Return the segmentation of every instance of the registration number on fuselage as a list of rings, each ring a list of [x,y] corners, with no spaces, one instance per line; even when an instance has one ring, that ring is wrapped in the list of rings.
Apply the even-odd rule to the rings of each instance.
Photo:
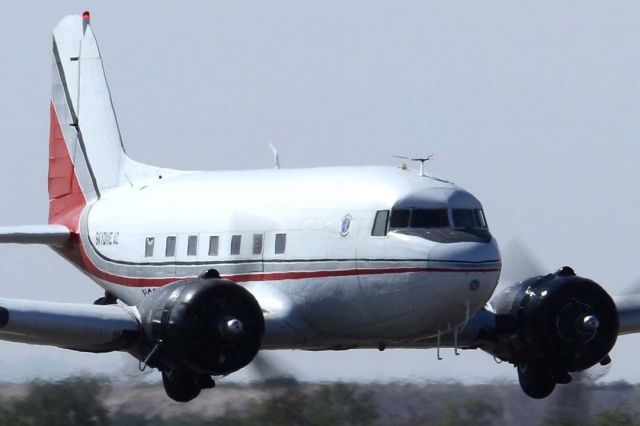
[[[95,239],[95,244],[98,245],[105,246],[114,245],[118,245],[119,232],[96,232]]]
[[[151,293],[155,291],[158,288],[142,288],[141,290],[143,295],[146,296]]]

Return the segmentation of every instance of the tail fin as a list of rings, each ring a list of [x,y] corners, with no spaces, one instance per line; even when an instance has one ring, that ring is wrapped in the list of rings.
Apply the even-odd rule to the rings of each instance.
[[[88,198],[99,197],[101,191],[118,185],[121,164],[125,155],[97,43],[89,23],[89,16],[87,12],[82,16],[66,16],[53,31],[53,77],[52,106],[56,115],[83,192]],[[54,185],[54,196],[58,196],[58,186]],[[49,176],[56,179],[60,176]]]
[[[68,216],[70,212],[78,210],[76,216],[85,204],[100,197],[101,191],[118,185],[121,165],[125,156],[117,123],[96,40],[89,24],[89,16],[87,12],[81,16],[68,16],[62,19],[53,32],[53,59],[49,170],[48,183],[50,203],[49,223],[62,223],[74,229],[77,223],[68,223],[63,216]]]
[[[69,229],[76,230],[79,213],[86,204],[100,198],[103,193],[122,184],[132,184],[133,180],[144,181],[179,172],[144,165],[128,158],[124,150],[98,46],[89,22],[89,13],[85,12],[82,16],[68,16],[62,19],[53,31],[53,56],[50,146],[48,186],[50,203],[49,222],[66,225]]]

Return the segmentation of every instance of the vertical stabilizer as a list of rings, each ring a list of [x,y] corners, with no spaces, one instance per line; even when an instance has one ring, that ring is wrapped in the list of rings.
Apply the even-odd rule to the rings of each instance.
[[[52,89],[51,112],[50,151],[48,185],[50,202],[49,223],[62,223],[71,229],[76,229],[78,214],[86,204],[98,199],[110,189],[123,185],[147,183],[158,177],[181,173],[176,171],[149,166],[131,160],[125,153],[104,70],[99,48],[91,26],[89,13],[85,12],[82,16],[71,15],[62,19],[53,31]]]
[[[102,191],[119,185],[120,169],[125,157],[119,130],[97,43],[89,22],[89,16],[87,12],[82,16],[66,16],[55,28],[53,34],[53,87],[52,96],[53,112],[57,117],[67,147],[83,192],[88,199],[99,197]],[[54,191],[53,198],[60,195],[58,191]]]

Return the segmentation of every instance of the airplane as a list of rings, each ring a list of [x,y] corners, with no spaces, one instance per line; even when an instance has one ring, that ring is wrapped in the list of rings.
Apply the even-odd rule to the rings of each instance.
[[[418,174],[407,167],[339,167],[237,171],[181,171],[141,164],[126,155],[89,13],[64,17],[54,29],[48,177],[49,207],[48,224],[0,227],[0,243],[47,245],[104,289],[105,295],[92,303],[60,303],[0,298],[0,339],[94,353],[118,351],[133,355],[141,367],[160,370],[167,396],[179,402],[189,402],[220,379],[249,365],[261,351],[291,349],[316,351],[378,348],[470,349],[479,349],[516,366],[522,391],[532,398],[546,398],[558,384],[570,383],[572,374],[611,361],[609,354],[619,335],[640,332],[640,295],[611,297],[602,286],[567,267],[497,287],[502,268],[501,254],[479,200],[456,184],[424,173],[424,157]]]

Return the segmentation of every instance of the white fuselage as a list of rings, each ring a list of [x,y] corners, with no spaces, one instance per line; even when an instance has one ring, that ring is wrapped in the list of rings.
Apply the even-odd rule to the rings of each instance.
[[[416,234],[393,231],[381,236],[371,236],[376,212],[398,208],[457,208],[482,209],[477,199],[453,184],[436,178],[419,176],[412,171],[382,167],[354,167],[226,172],[196,172],[170,177],[160,177],[149,185],[117,188],[86,208],[82,215],[81,230],[83,268],[99,284],[127,304],[137,304],[153,289],[181,278],[196,276],[209,269],[216,269],[221,275],[246,287],[255,295],[266,314],[283,315],[294,331],[290,338],[267,329],[264,348],[341,348],[403,345],[456,327],[485,304],[496,286],[500,271],[499,251],[493,237],[485,241],[437,242]]]

